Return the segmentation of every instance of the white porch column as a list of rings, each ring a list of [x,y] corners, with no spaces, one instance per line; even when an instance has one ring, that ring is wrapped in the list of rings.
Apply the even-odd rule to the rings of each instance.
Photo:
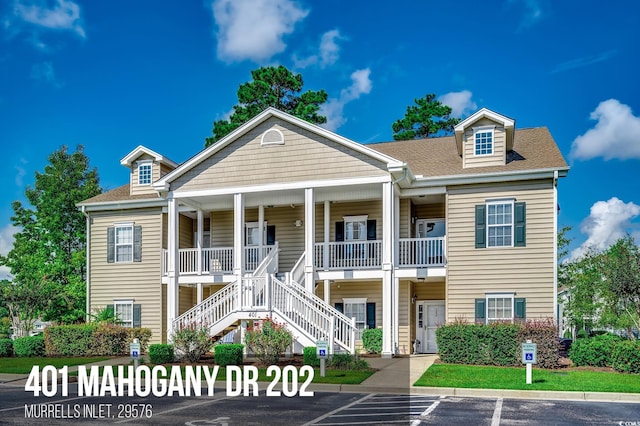
[[[315,238],[315,211],[314,192],[313,188],[305,188],[305,222],[304,220],[305,229],[305,286],[308,291],[314,292],[315,282],[314,278]]]
[[[202,275],[202,264],[203,256],[202,252],[203,246],[204,221],[203,216],[203,211],[199,209],[197,211],[197,226],[196,237],[197,259],[197,269],[198,275]]]
[[[325,303],[330,304],[330,285],[331,281],[327,279],[325,279],[324,282],[324,290],[323,295],[324,293],[324,299]]]
[[[265,245],[264,236],[264,206],[259,204],[258,217],[258,227],[259,231],[258,236],[258,250],[260,262],[262,261],[264,255],[263,246]]]
[[[179,218],[178,201],[171,195],[168,201],[168,222],[167,231],[168,261],[167,270],[168,274],[167,293],[167,342],[171,337],[173,329],[173,322],[177,316],[178,312],[179,284]]]
[[[382,289],[382,324],[383,328],[382,357],[387,358],[392,357],[394,353],[393,342],[394,337],[393,332],[394,323],[393,318],[394,313],[393,310],[394,300],[393,296],[394,274],[394,233],[395,235],[394,216],[395,211],[394,204],[394,187],[392,182],[384,182],[382,186],[383,197],[382,202],[383,218],[383,245],[382,268],[383,272]]]
[[[238,298],[239,303],[242,305],[242,278],[244,274],[245,265],[244,258],[244,201],[243,194],[239,193],[234,195],[234,234],[233,257],[233,271],[239,284],[238,287],[239,291]]]
[[[329,270],[329,251],[330,229],[330,201],[326,200],[324,202],[324,234],[323,257],[323,270]]]

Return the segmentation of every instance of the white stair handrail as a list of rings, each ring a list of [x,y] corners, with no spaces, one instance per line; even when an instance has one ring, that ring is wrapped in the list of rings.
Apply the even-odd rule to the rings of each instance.
[[[195,324],[209,327],[220,320],[238,309],[238,302],[237,298],[238,290],[238,282],[236,281],[228,284],[220,290],[182,314],[173,321],[173,329],[178,330]]]

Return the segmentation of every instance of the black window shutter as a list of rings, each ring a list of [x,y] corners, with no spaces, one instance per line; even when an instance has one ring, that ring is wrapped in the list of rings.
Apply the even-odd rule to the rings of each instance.
[[[269,245],[275,245],[276,239],[276,226],[274,225],[267,225],[267,231],[266,244]]]
[[[137,328],[141,327],[141,304],[133,304],[133,328]]]
[[[367,240],[376,240],[376,220],[367,220]]]
[[[115,229],[114,227],[111,227],[107,228],[107,262],[110,263],[114,263],[115,261]]]
[[[367,328],[372,329],[376,328],[376,322],[375,303],[366,303],[366,316]]]
[[[344,223],[345,222],[341,221],[335,223],[335,241],[338,242],[343,242],[344,240]]]
[[[475,322],[478,323],[482,324],[486,323],[486,299],[482,298],[482,299],[478,298],[480,299],[475,299]]]
[[[142,252],[142,226],[137,225],[133,227],[133,232],[134,236],[133,241],[133,262],[141,262]]]
[[[483,204],[475,206],[475,248],[486,248],[486,206]]]
[[[340,312],[340,313],[344,313],[344,304],[340,302],[334,304],[336,310]]]
[[[526,202],[518,202],[514,204],[514,246],[518,247],[522,247],[526,246]]]
[[[514,298],[514,316],[515,322],[524,322],[526,319],[526,299],[524,298]]]

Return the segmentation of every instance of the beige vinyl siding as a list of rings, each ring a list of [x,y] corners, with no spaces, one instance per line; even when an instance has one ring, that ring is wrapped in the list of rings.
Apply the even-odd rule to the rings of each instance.
[[[398,318],[398,350],[400,355],[407,355],[411,353],[411,324],[410,320],[411,316],[410,312],[412,307],[410,291],[411,287],[411,282],[406,280],[401,280],[399,283]]]
[[[399,238],[410,238],[412,235],[411,227],[412,228],[411,218],[412,216],[411,212],[412,208],[410,199],[400,199],[400,215],[399,219],[400,229],[400,233]]]
[[[275,236],[278,243],[280,251],[279,256],[279,272],[289,272],[300,257],[304,251],[304,205],[298,205],[293,208],[290,206],[281,206],[264,209],[264,219],[267,224],[275,226]],[[245,222],[258,222],[258,209],[247,209],[245,213]],[[302,226],[295,226],[295,220],[302,220]]]
[[[470,127],[466,128],[463,137],[463,162],[464,167],[473,167],[496,166],[504,165],[506,162],[506,131],[501,125],[487,118],[484,118],[472,124]],[[496,125],[493,134],[493,154],[489,155],[475,156],[475,140],[473,127],[490,126]]]
[[[260,184],[273,184],[320,179],[333,179],[378,176],[388,176],[385,164],[334,142],[275,118],[271,118],[200,163],[171,183],[172,190],[200,190]],[[284,145],[269,145],[261,146],[261,137],[264,132],[274,126],[284,134],[285,141]]]
[[[90,306],[91,311],[113,304],[114,299],[132,299],[137,304],[141,304],[141,326],[152,329],[152,342],[157,343],[162,341],[164,337],[162,330],[162,318],[161,261],[162,225],[161,210],[142,209],[117,212],[91,214],[91,229]],[[118,222],[132,222],[136,225],[142,226],[142,261],[126,263],[107,263],[107,229]]]
[[[367,298],[366,303],[375,303],[376,319],[376,328],[382,328],[382,280],[376,281],[334,281],[330,286],[330,303],[333,307],[337,303],[343,303],[343,298]],[[317,287],[316,293],[320,298],[324,300],[324,284],[320,281]]]
[[[331,241],[335,241],[335,223],[344,221],[344,217],[349,216],[354,216],[367,215],[369,220],[376,220],[376,239],[381,240],[383,234],[382,225],[382,200],[369,200],[371,201],[357,202],[343,202],[330,204],[330,237]]]
[[[193,240],[194,234],[194,224],[192,219],[188,217],[183,215],[179,215],[179,234],[178,238],[179,242],[179,248],[191,248],[196,247]]]
[[[132,164],[130,172],[130,181],[131,195],[150,194],[157,194],[157,191],[150,185],[138,185],[138,163],[144,161],[151,161],[151,172],[152,170],[151,182],[153,183],[161,177],[161,168],[160,164],[154,161],[152,157],[147,154],[142,154]]]
[[[229,247],[233,247],[234,243],[234,211],[215,211],[210,214],[210,229],[211,246],[215,248]]]
[[[195,287],[180,286],[179,289],[178,315],[181,315],[195,305],[197,301],[197,292]]]
[[[553,186],[551,180],[519,184],[486,186],[472,186],[449,189],[447,244],[448,250],[447,281],[447,316],[448,322],[460,317],[474,320],[474,298],[484,298],[487,292],[514,292],[516,297],[526,297],[526,318],[553,317],[554,293],[554,217],[555,211]],[[475,248],[475,205],[484,204],[487,199],[514,197],[516,202],[526,202],[526,247]]]

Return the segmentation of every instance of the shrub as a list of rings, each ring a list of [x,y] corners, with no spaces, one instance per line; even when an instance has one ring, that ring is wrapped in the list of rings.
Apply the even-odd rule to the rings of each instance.
[[[47,356],[83,356],[87,354],[92,343],[94,330],[96,326],[91,324],[78,324],[74,325],[49,326],[45,329],[44,334],[45,347]]]
[[[329,359],[328,366],[332,368],[344,370],[361,370],[368,369],[369,367],[368,363],[364,360],[350,354],[333,354]]]
[[[245,343],[248,347],[256,356],[263,365],[269,365],[276,364],[281,354],[285,352],[286,348],[292,344],[293,340],[291,332],[287,330],[284,324],[278,324],[268,318],[262,322],[262,327],[249,327],[245,335]]]
[[[163,364],[170,363],[174,361],[174,349],[172,345],[168,344],[154,344],[149,346],[149,359],[151,363],[156,364]]]
[[[587,338],[583,338],[575,340],[569,352],[570,358],[576,366],[590,366],[603,367],[612,365],[612,352],[615,345],[623,339],[618,336],[609,334],[605,334]]]
[[[315,367],[319,367],[320,365],[320,360],[317,356],[317,349],[314,345],[310,347],[305,347],[303,351],[303,364],[305,365],[309,365]]]
[[[528,320],[520,330],[518,337],[519,343],[524,343],[528,340],[532,340],[536,344],[537,356],[537,362],[536,366],[540,368],[558,368],[560,355],[560,343],[558,337],[558,333],[555,322],[549,319],[541,320]]]
[[[615,370],[620,372],[635,373],[640,373],[640,342],[636,341],[621,341],[614,344],[612,355],[612,365]]]
[[[214,346],[214,351],[215,363],[221,366],[234,365],[238,365],[242,364],[243,360],[243,353],[244,345],[240,344],[221,344]]]
[[[132,342],[136,338],[138,339],[140,344],[141,352],[147,352],[149,342],[151,338],[152,334],[151,329],[147,328],[128,328],[129,334],[129,341]]]
[[[381,353],[382,349],[382,328],[363,329],[362,336],[362,340],[363,346],[366,351],[370,353]]]
[[[199,326],[193,325],[174,331],[171,341],[172,340],[175,353],[177,357],[191,363],[196,362],[207,352],[210,350],[211,344],[211,340],[207,326]]]
[[[105,322],[97,325],[94,330],[91,344],[86,355],[91,356],[100,356],[123,355],[129,354],[129,343],[131,342],[129,336],[129,329],[125,327]]]
[[[10,357],[14,355],[13,345],[13,341],[10,339],[6,338],[2,338],[1,340],[0,338],[0,357]]]
[[[43,336],[34,336],[32,337],[23,337],[15,339],[13,343],[16,356],[21,357],[40,357],[45,355],[45,347],[44,340]]]

